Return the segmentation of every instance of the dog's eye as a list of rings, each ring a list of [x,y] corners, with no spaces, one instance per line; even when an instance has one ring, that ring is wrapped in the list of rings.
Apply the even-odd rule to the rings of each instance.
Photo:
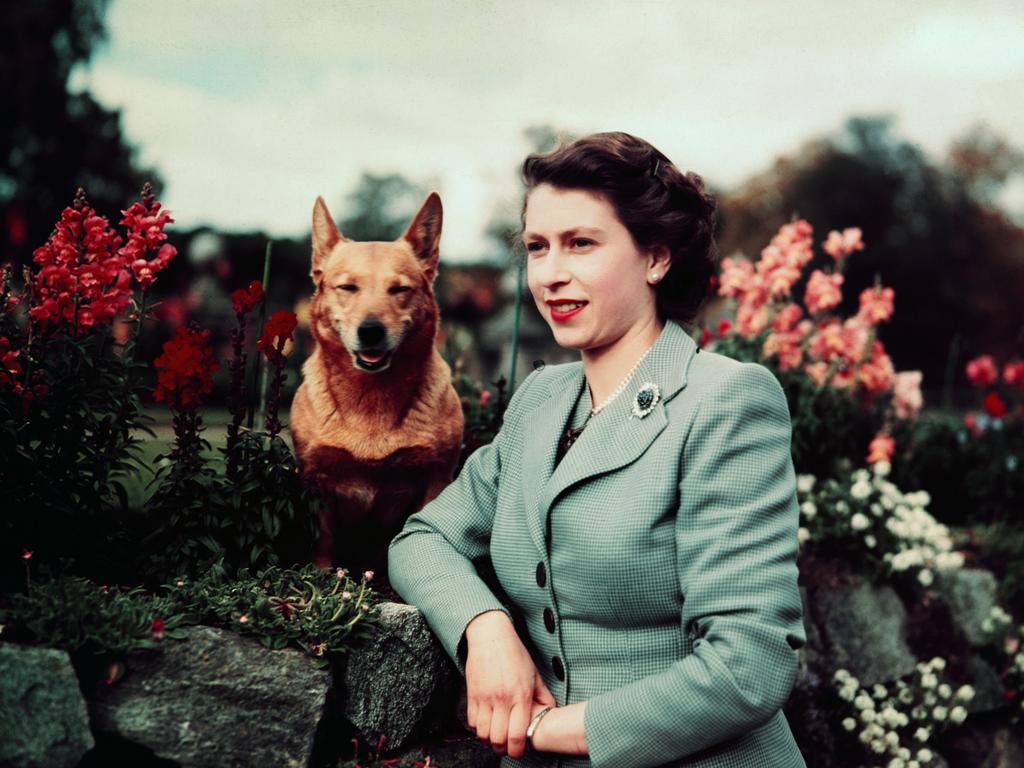
[[[343,290],[351,292],[356,292],[358,289],[358,287],[352,284],[344,284],[340,285],[336,285],[335,288],[337,290]]]
[[[397,286],[393,286],[389,288],[389,293],[394,294],[404,293],[409,291],[412,289],[408,286],[404,286],[401,285]]]

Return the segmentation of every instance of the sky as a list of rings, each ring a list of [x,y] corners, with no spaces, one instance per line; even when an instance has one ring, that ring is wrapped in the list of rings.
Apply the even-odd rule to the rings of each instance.
[[[496,211],[516,217],[521,201],[517,168],[532,149],[523,129],[544,123],[577,134],[619,129],[647,139],[683,170],[697,172],[715,189],[733,188],[813,137],[838,132],[848,117],[892,114],[894,135],[916,142],[934,159],[943,158],[952,140],[982,120],[1012,144],[1024,150],[1024,3],[1019,0],[791,2],[748,0],[742,2],[495,0],[331,0],[160,0],[112,0],[107,16],[109,40],[72,78],[72,89],[89,89],[103,105],[122,110],[122,125],[142,164],[155,166],[167,182],[162,200],[182,229],[207,224],[225,231],[263,231],[276,238],[308,235],[314,200],[321,194],[337,220],[344,217],[344,202],[363,172],[398,173],[441,194],[445,213],[440,254],[449,262],[480,260],[496,252],[483,230]],[[1024,213],[1024,180],[1017,178],[1001,198],[1010,211]]]

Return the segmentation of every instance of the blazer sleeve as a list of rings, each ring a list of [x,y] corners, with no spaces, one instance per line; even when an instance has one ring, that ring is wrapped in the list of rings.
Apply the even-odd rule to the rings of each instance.
[[[403,528],[391,542],[388,551],[388,574],[391,585],[402,598],[419,609],[461,675],[465,675],[465,628],[474,617],[488,610],[500,609],[514,620],[511,613],[479,575],[472,561],[488,552],[501,472],[501,453],[511,421],[516,416],[523,394],[540,373],[540,369],[533,371],[514,392],[505,411],[502,426],[491,443],[479,447],[467,459],[457,477],[433,499],[407,519]]]
[[[589,699],[585,707],[584,727],[592,768],[639,768],[662,765],[746,733],[767,722],[788,700],[798,672],[798,649],[806,643],[797,567],[799,514],[791,452],[791,422],[786,397],[774,373],[758,363],[742,363],[711,387],[699,405],[683,450],[675,531],[678,576],[682,599],[680,630],[691,636],[693,652],[664,670]]]

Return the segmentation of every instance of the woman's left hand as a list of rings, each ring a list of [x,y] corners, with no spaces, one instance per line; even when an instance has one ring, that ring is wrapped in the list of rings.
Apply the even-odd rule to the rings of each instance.
[[[535,750],[575,755],[587,755],[588,751],[583,727],[586,702],[579,703],[553,708],[543,716],[532,737],[532,745]],[[530,710],[531,720],[545,705],[535,703]]]

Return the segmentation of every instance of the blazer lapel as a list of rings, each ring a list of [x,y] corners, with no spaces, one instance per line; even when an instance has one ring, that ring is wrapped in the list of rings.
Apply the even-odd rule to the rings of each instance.
[[[578,394],[589,407],[591,401],[581,362],[569,364],[561,377],[551,382],[552,395],[526,416],[523,495],[528,526],[539,550],[547,553],[546,529],[550,509],[563,491],[592,476],[612,471],[635,460],[668,424],[664,404],[686,386],[688,365],[697,345],[681,326],[673,320],[667,320],[661,334],[623,392],[599,414],[592,418],[580,436],[555,468],[554,463],[558,443]],[[637,390],[650,381],[659,387],[661,396],[651,412],[642,418],[631,416]]]

